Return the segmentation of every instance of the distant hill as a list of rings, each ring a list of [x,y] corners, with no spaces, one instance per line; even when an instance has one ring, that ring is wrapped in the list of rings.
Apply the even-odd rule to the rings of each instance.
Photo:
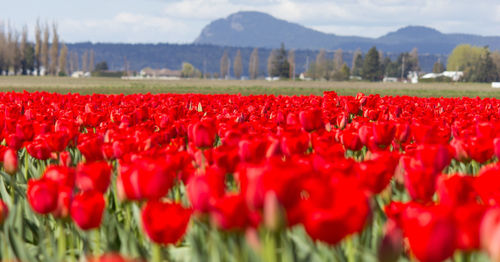
[[[409,26],[387,34],[378,38],[372,38],[352,36],[343,36],[325,33],[305,27],[301,25],[276,18],[265,13],[250,11],[245,11],[232,14],[225,18],[217,19],[206,26],[195,40],[195,44],[209,44],[225,46],[277,48],[283,41],[288,48],[305,49],[323,49],[332,50],[340,48],[351,51],[359,48],[366,52],[370,47],[375,46],[385,52],[392,53],[406,52],[416,47],[420,53],[437,54],[449,54],[456,45],[464,43],[481,46],[488,45],[491,49],[500,50],[500,37],[494,36],[483,36],[468,34],[444,34],[434,29],[421,26]]]
[[[220,68],[220,59],[226,49],[232,62],[238,49],[241,50],[243,65],[243,75],[248,76],[248,68],[250,55],[253,49],[249,47],[244,48],[240,47],[226,47],[214,45],[200,44],[130,44],[108,43],[95,43],[85,42],[79,43],[67,44],[69,51],[78,53],[80,59],[85,50],[93,49],[95,52],[95,62],[106,61],[111,70],[123,70],[125,58],[126,58],[130,70],[138,71],[146,67],[157,68],[181,69],[182,62],[188,62],[192,64],[201,71],[209,73],[219,72]],[[315,61],[318,50],[296,50],[296,72],[299,73],[305,71],[307,64]],[[446,55],[426,55],[422,54],[419,56],[421,69],[427,72],[432,71],[433,64],[439,59],[446,62]],[[267,75],[267,59],[271,51],[271,48],[259,48],[259,69],[261,77]],[[344,61],[351,67],[353,52],[349,51],[345,51],[343,55]],[[384,54],[395,60],[400,53]],[[333,59],[333,52],[327,52],[327,59]],[[232,69],[230,74],[233,75]]]

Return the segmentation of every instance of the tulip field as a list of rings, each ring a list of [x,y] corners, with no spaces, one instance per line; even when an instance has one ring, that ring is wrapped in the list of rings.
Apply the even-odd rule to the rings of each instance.
[[[329,90],[318,96],[161,94],[102,95],[59,94],[44,92],[0,92],[0,162],[0,261],[252,261],[344,261],[412,261],[437,262],[500,261],[500,100],[493,98],[445,98],[368,95],[343,96]]]

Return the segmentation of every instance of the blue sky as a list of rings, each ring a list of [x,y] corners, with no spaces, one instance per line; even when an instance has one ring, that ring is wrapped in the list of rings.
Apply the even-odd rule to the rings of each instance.
[[[234,12],[245,10],[263,11],[279,18],[298,23],[325,32],[343,35],[353,35],[377,37],[407,25],[423,25],[433,27],[443,32],[473,33],[483,35],[500,35],[500,0],[494,0],[377,0],[340,0],[336,1],[318,0],[301,1],[295,0],[256,0],[252,1],[232,0],[87,0],[83,1],[67,0],[21,0],[3,2],[0,11],[0,21],[18,29],[27,24],[31,31],[38,17],[43,22],[57,22],[61,38],[67,42],[77,42],[81,41],[104,42],[155,43],[159,42],[186,43],[193,41],[204,26],[214,19],[225,17]]]

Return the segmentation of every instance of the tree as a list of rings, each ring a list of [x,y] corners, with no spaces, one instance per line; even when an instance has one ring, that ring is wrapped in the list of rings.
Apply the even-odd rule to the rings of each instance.
[[[393,62],[389,57],[385,57],[383,63],[384,75],[388,77],[399,77],[401,73],[400,69],[400,65],[396,62],[398,61]]]
[[[353,57],[352,66],[351,70],[351,74],[354,76],[361,76],[361,73],[363,65],[363,59],[361,51],[358,49],[354,52]]]
[[[321,49],[316,57],[315,66],[315,72],[312,76],[313,79],[327,79],[328,77],[328,65],[326,57],[326,53],[325,49]]]
[[[44,27],[43,37],[43,41],[41,47],[41,65],[43,66],[45,70],[45,74],[47,74],[47,70],[49,70],[49,29],[47,23]]]
[[[435,73],[441,73],[445,71],[445,68],[443,64],[439,58],[438,61],[435,62],[433,66],[432,72]]]
[[[87,70],[89,69],[88,66],[88,52],[89,51],[85,50],[82,55],[81,60],[82,60],[81,63],[81,68],[84,73],[86,72],[90,72]]]
[[[20,46],[21,56],[21,67],[22,73],[23,75],[27,75],[29,70],[29,72],[33,72],[34,71],[35,59],[34,53],[35,51],[32,45],[28,42],[27,37],[27,28],[26,25],[23,29]]]
[[[243,69],[242,59],[241,55],[241,51],[238,48],[236,55],[234,59],[234,63],[233,68],[234,74],[236,79],[240,79],[242,75]]]
[[[90,50],[89,61],[89,72],[93,72],[95,68],[95,53],[93,49]]]
[[[195,76],[195,72],[196,70],[195,68],[192,64],[185,62],[181,64],[183,65],[182,66],[181,77],[186,78],[191,78]]]
[[[101,72],[109,70],[109,69],[108,65],[106,61],[102,61],[100,62],[95,65],[95,69],[94,70],[98,72]]]
[[[12,53],[12,58],[11,56],[12,61],[13,73],[16,75],[21,71],[22,67],[22,50],[20,49],[19,38],[19,33],[16,31],[14,31],[14,35],[12,40],[10,49]]]
[[[226,79],[224,78],[229,77],[229,71],[230,69],[228,52],[229,51],[225,50],[220,60],[220,74],[221,78]]]
[[[63,43],[59,57],[59,73],[57,73],[61,76],[65,76],[68,74],[67,69],[67,64],[68,50],[67,46]]]
[[[418,54],[418,49],[416,48],[414,48],[410,51],[409,56],[409,62],[411,65],[411,71],[420,71],[419,61]]]
[[[350,68],[344,63],[339,69],[334,71],[332,77],[333,80],[338,81],[344,81],[349,80],[350,74]]]
[[[343,65],[344,63],[343,57],[343,53],[342,49],[337,49],[334,54],[333,65],[333,70],[335,71],[339,71]]]
[[[465,71],[466,68],[474,64],[477,64],[485,50],[484,48],[473,46],[466,44],[456,46],[450,55],[449,55],[446,68],[452,71]]]
[[[255,79],[258,77],[259,73],[259,64],[258,49],[256,48],[254,48],[251,54],[250,58],[249,67],[249,71],[250,77],[251,79]]]
[[[276,66],[277,54],[277,50],[273,49],[270,53],[270,54],[267,61],[267,67],[268,75],[269,77],[273,77],[278,75]]]
[[[50,65],[49,72],[53,75],[57,75],[58,71],[58,64],[59,44],[59,37],[57,31],[57,25],[54,23],[52,27],[53,36],[52,38],[52,42],[50,50]]]
[[[466,68],[464,72],[464,77],[466,81],[477,82],[491,82],[498,81],[499,77],[496,66],[487,47],[485,47],[483,53],[480,57],[478,62]]]
[[[364,79],[371,81],[379,81],[382,79],[383,75],[381,71],[380,61],[379,58],[379,54],[376,48],[377,47],[372,47],[368,52],[365,57],[362,70],[362,75]]]
[[[291,49],[288,53],[288,61],[290,68],[289,75],[294,81],[295,79],[296,74],[295,67],[295,50]]]
[[[493,62],[494,63],[497,70],[497,73],[500,77],[500,52],[498,51],[496,51],[491,53],[491,57]]]
[[[5,69],[6,71],[6,63],[7,63],[6,59],[6,55],[7,43],[4,30],[2,26],[0,26],[0,77],[4,72]]]
[[[281,78],[289,78],[290,66],[289,62],[288,61],[287,53],[285,48],[284,43],[282,43],[280,48],[277,53],[276,58],[274,61],[274,65],[273,65],[277,72],[277,76]]]
[[[38,19],[35,26],[35,39],[34,58],[34,62],[37,74],[38,75],[40,75],[40,69],[42,65],[41,62],[41,56],[42,44],[41,31],[40,22]]]

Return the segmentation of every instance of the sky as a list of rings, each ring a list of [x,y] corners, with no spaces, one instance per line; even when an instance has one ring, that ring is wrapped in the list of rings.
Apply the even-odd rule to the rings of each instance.
[[[500,0],[336,0],[310,0],[306,1],[290,0],[255,0],[251,1],[235,0],[87,0],[83,1],[69,0],[21,0],[19,1],[5,1],[0,8],[0,20],[3,24],[19,30],[26,24],[31,35],[37,19],[44,23],[57,23],[60,37],[64,42],[80,42],[84,41],[99,42],[158,43],[190,43],[198,36],[204,26],[216,19],[225,17],[237,11],[262,11],[281,19],[300,24],[323,32],[341,35],[353,35],[371,37],[378,37],[408,25],[421,25],[435,28],[444,33],[470,33],[482,35],[500,35]]]

